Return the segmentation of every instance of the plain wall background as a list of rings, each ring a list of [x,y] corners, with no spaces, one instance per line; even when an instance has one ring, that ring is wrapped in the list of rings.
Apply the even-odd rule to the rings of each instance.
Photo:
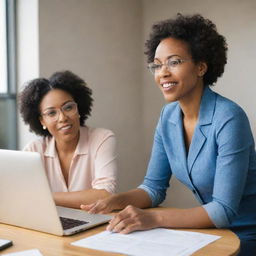
[[[256,124],[254,96],[256,92],[253,78],[256,55],[256,2],[252,0],[243,1],[233,0],[212,1],[208,0],[181,1],[167,0],[18,0],[18,6],[19,20],[24,23],[19,25],[19,88],[29,79],[39,76],[49,76],[55,71],[69,69],[81,76],[93,90],[95,100],[92,115],[88,121],[88,125],[112,129],[116,134],[118,145],[119,183],[119,191],[124,191],[139,185],[145,174],[148,160],[150,156],[154,130],[161,108],[165,103],[161,94],[154,83],[153,78],[147,69],[144,54],[144,44],[153,23],[164,19],[173,17],[178,12],[185,14],[200,13],[211,20],[217,25],[218,31],[226,37],[229,46],[228,61],[224,75],[217,83],[215,90],[240,104],[248,114],[255,137],[256,133]],[[189,207],[197,204],[191,193],[174,179],[171,185],[165,205],[180,207]],[[25,126],[20,122],[20,137],[19,144],[21,149],[33,137]],[[34,58],[30,58],[25,66],[27,51],[34,52]],[[24,33],[29,34],[33,42],[26,37]],[[30,22],[28,26],[25,21],[29,16]],[[39,69],[34,69],[30,72],[30,65]],[[31,2],[34,8],[31,10]]]

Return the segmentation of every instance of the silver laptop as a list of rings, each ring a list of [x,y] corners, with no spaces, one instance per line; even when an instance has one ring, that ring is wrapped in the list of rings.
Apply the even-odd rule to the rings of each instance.
[[[63,235],[70,235],[107,222],[111,219],[111,215],[89,214],[84,211],[68,208],[55,206],[55,205],[39,152],[38,153],[7,150],[0,150],[0,223],[4,223],[40,231],[62,236]]]

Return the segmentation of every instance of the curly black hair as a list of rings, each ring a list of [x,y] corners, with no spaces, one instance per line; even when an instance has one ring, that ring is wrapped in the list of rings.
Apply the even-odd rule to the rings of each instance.
[[[48,130],[44,130],[40,122],[40,104],[44,96],[50,91],[54,89],[59,89],[65,91],[71,95],[74,100],[77,104],[80,117],[80,124],[81,126],[85,124],[85,120],[87,119],[91,112],[92,104],[93,100],[91,94],[92,96],[92,91],[87,85],[84,80],[79,77],[70,71],[55,72],[49,79],[41,78],[35,79],[28,82],[22,92],[18,95],[19,105],[19,109],[24,122],[29,125],[30,130],[36,134],[42,136],[51,136]]]
[[[170,37],[184,41],[189,47],[192,58],[195,63],[202,61],[206,63],[208,67],[207,71],[203,78],[204,82],[204,85],[213,85],[217,80],[224,72],[224,67],[227,61],[227,46],[226,39],[221,35],[217,31],[216,25],[212,23],[209,19],[205,19],[201,14],[183,16],[182,14],[178,13],[176,19],[168,19],[155,24],[152,27],[152,31],[148,39],[145,44],[146,48],[145,54],[146,54],[148,63],[152,62],[154,59],[156,48],[162,40]]]

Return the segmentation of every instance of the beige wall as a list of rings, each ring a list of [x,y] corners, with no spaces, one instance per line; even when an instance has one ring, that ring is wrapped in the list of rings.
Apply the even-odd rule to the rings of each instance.
[[[179,1],[166,0],[39,0],[38,22],[39,48],[39,75],[48,76],[57,70],[70,69],[85,79],[93,90],[95,100],[92,116],[88,121],[89,125],[109,128],[115,132],[118,142],[119,166],[119,190],[123,191],[138,185],[144,176],[151,149],[154,129],[161,109],[165,103],[146,67],[145,59],[143,55],[144,43],[152,24],[157,21],[174,16],[177,12],[186,13],[200,13],[214,21],[220,32],[226,36],[229,45],[228,62],[225,74],[218,82],[215,90],[239,103],[248,112],[255,137],[256,133],[256,122],[254,96],[256,92],[253,78],[256,55],[256,2],[252,0],[243,1],[233,0],[212,1],[208,0],[185,0]],[[191,194],[174,179],[165,204],[183,207],[197,205]],[[20,146],[24,145],[28,133],[22,132]],[[35,0],[19,0],[28,2]]]

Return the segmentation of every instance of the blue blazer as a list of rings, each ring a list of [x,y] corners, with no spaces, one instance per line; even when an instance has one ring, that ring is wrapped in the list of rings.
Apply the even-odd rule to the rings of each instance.
[[[207,86],[204,90],[200,106],[199,119],[195,129],[191,144],[187,154],[186,150],[183,131],[183,117],[181,109],[178,102],[167,104],[163,109],[155,133],[153,148],[146,176],[143,183],[139,188],[144,189],[149,195],[152,201],[152,206],[156,206],[164,200],[166,195],[166,190],[169,186],[169,182],[172,174],[192,191],[198,200],[203,206],[212,221],[217,228],[229,227],[239,234],[239,236],[247,239],[256,238],[256,157],[254,141],[247,116],[242,109],[238,105],[214,92]]]

